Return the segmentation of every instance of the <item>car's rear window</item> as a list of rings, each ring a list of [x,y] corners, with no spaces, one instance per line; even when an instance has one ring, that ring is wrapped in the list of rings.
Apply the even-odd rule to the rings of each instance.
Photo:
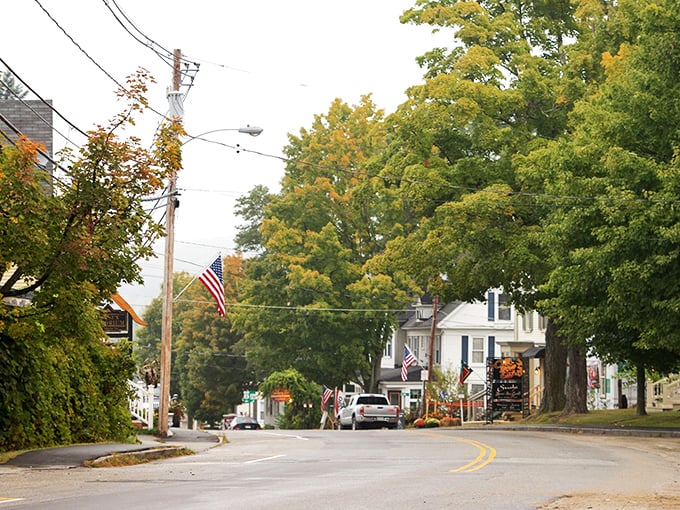
[[[380,405],[387,405],[387,401],[384,397],[374,396],[365,396],[357,398],[357,404]]]

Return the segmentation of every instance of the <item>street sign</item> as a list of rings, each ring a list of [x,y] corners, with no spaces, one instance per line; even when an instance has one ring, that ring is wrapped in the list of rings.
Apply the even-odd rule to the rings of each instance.
[[[247,390],[243,391],[242,403],[251,403],[255,401],[256,399],[257,391],[253,390]]]

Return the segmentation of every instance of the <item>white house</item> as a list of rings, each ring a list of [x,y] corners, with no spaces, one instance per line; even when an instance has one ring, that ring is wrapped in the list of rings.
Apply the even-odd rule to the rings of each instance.
[[[433,365],[458,374],[462,363],[466,363],[473,371],[465,382],[467,395],[475,395],[484,391],[486,382],[486,360],[490,357],[515,357],[524,356],[529,358],[530,384],[532,394],[532,404],[536,405],[533,399],[539,397],[541,358],[544,352],[546,322],[536,311],[518,315],[514,307],[510,305],[508,296],[497,290],[487,292],[487,301],[470,303],[460,302],[442,304],[438,302],[433,347]],[[387,394],[391,401],[407,409],[416,409],[422,397],[424,384],[422,377],[429,367],[432,338],[432,322],[435,307],[433,298],[425,295],[413,307],[412,311],[403,317],[390,345],[386,349],[382,364],[380,389]],[[405,344],[417,358],[418,364],[409,368],[407,381],[401,381],[401,371]]]

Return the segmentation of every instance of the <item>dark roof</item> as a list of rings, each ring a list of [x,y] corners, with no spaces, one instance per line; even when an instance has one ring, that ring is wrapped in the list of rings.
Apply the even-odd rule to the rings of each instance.
[[[530,348],[523,352],[521,356],[525,358],[545,358],[545,347],[540,346]]]
[[[396,368],[385,368],[381,369],[379,381],[382,382],[402,382],[401,375],[401,366]],[[418,366],[412,366],[408,368],[408,373],[407,382],[421,382],[421,374],[422,368]]]
[[[431,328],[432,322],[432,318],[424,319],[418,319],[415,310],[413,310],[408,318],[401,326],[402,329],[412,329]],[[438,309],[437,316],[437,323],[439,323],[443,320],[463,302],[459,301],[454,301],[456,302],[449,303]]]

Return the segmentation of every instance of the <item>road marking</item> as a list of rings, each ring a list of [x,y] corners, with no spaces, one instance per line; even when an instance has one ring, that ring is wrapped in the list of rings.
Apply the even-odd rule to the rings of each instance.
[[[455,440],[467,443],[476,447],[481,451],[475,460],[465,465],[455,469],[449,471],[455,473],[466,472],[468,473],[476,471],[487,465],[494,460],[497,451],[492,447],[486,444],[471,440],[460,438],[454,438]]]
[[[456,437],[446,436],[441,434],[418,432],[420,435],[424,435],[441,439],[452,439],[456,441],[466,443],[479,449],[479,454],[474,460],[460,467],[449,470],[453,473],[468,473],[476,471],[484,467],[493,461],[496,456],[496,450],[489,445],[473,440],[460,437]]]
[[[273,456],[247,461],[246,460],[245,464],[249,464],[261,462],[271,460],[282,457],[286,456],[282,454]]]
[[[24,500],[23,499],[25,498],[10,498],[0,497],[0,504],[5,503]]]
[[[310,439],[299,435],[287,434],[268,432],[262,432],[262,434],[273,435],[273,436],[284,437],[289,437],[297,439],[306,441]]]

